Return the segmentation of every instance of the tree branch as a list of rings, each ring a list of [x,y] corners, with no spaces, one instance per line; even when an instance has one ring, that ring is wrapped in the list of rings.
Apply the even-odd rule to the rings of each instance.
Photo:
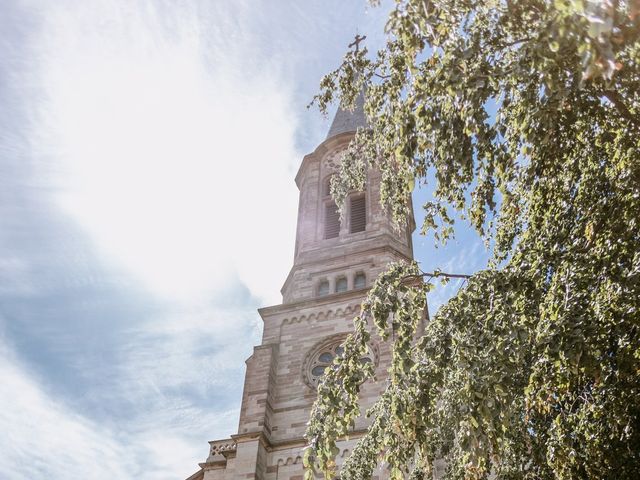
[[[454,278],[463,279],[467,279],[471,278],[471,275],[463,274],[455,274],[443,272],[436,271],[434,272],[427,272],[419,274],[405,276],[404,279],[420,278],[427,277],[431,277],[435,278],[440,277]]]
[[[501,45],[501,48],[506,48],[517,45],[517,44],[522,43],[533,40],[533,37],[526,37],[520,39],[505,43],[506,44]]]
[[[627,106],[624,101],[624,100],[618,92],[610,90],[605,90],[601,92],[603,96],[607,98],[625,119],[629,120],[632,124],[639,128],[640,128],[640,118],[632,113]]]

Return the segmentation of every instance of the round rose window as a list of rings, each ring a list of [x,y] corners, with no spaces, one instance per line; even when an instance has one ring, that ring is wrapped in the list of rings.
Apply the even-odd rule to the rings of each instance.
[[[341,345],[345,337],[341,335],[336,340],[333,336],[331,340],[325,341],[318,345],[310,351],[305,362],[305,366],[304,370],[305,382],[311,387],[315,389],[317,386],[326,369],[331,366],[335,358],[343,354],[343,349]],[[377,364],[377,356],[371,346],[368,353],[361,357],[361,362]]]

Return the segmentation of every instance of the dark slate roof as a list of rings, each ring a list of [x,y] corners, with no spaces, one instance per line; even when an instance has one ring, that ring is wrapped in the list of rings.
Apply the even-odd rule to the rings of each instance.
[[[364,95],[361,91],[356,100],[356,104],[353,113],[340,107],[338,108],[328,133],[327,139],[345,132],[355,132],[360,127],[366,127],[367,125],[363,107],[364,103]]]

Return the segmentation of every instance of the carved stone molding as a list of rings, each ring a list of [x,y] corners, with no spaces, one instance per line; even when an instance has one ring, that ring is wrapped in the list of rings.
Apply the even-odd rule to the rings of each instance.
[[[359,302],[357,305],[348,305],[347,307],[331,308],[327,308],[321,311],[317,311],[309,314],[305,314],[284,318],[281,323],[283,326],[288,324],[299,323],[305,321],[322,320],[328,318],[329,316],[338,317],[357,314],[360,308]]]
[[[234,440],[229,438],[230,439],[226,439],[211,441],[209,442],[210,446],[209,456],[206,462],[209,463],[221,462],[225,462],[228,455],[236,451],[237,445]]]
[[[336,150],[332,151],[325,156],[324,161],[325,166],[329,171],[336,172],[339,170],[346,148],[341,148]]]

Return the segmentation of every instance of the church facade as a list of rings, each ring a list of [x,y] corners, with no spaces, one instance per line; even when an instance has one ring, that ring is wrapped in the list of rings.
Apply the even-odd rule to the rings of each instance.
[[[247,361],[238,432],[230,438],[211,441],[208,456],[198,471],[186,480],[222,480],[243,479],[274,480],[302,480],[303,471],[302,458],[305,445],[304,434],[316,393],[317,384],[325,369],[340,352],[340,345],[352,328],[352,321],[373,280],[390,262],[413,257],[411,238],[414,224],[399,234],[379,204],[380,178],[375,172],[369,172],[365,192],[352,192],[347,201],[346,212],[341,221],[329,192],[329,179],[337,172],[341,156],[359,127],[365,127],[361,97],[353,114],[339,108],[327,137],[313,152],[304,157],[295,180],[300,191],[294,264],[282,288],[283,303],[258,310],[264,322],[262,341]],[[374,339],[362,361],[373,362],[377,379],[385,379],[391,353],[386,344],[377,344]],[[361,391],[363,407],[371,406],[384,387],[381,381],[370,380],[363,384]],[[339,465],[367,426],[366,419],[360,419],[350,440],[340,443]],[[381,470],[376,478],[386,478],[385,471]]]

